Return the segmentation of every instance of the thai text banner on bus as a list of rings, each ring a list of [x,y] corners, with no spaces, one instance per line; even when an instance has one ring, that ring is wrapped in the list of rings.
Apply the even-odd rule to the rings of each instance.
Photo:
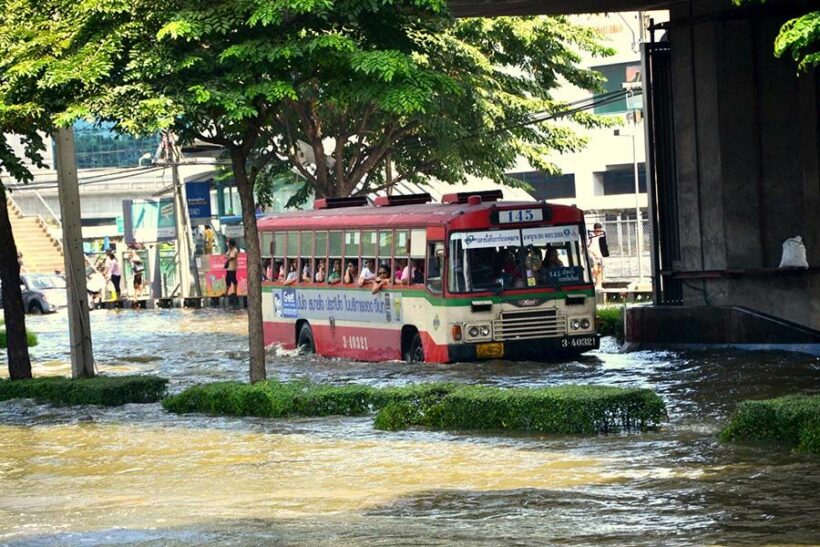
[[[552,243],[574,242],[579,240],[578,226],[571,225],[569,226],[557,226],[528,228],[521,230],[505,230],[470,233],[464,237],[464,248],[470,249],[494,247],[521,246],[523,237],[523,244],[542,245]]]
[[[557,226],[549,227],[527,228],[522,230],[523,239],[524,245],[542,245],[552,243],[577,242],[579,238],[578,226],[572,225],[568,226]]]

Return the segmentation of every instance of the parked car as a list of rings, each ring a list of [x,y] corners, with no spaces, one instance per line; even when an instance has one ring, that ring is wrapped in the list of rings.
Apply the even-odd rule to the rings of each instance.
[[[52,274],[21,274],[21,286],[24,308],[27,313],[38,314],[55,312],[58,308],[67,306],[66,282],[63,277]],[[2,296],[0,291],[0,307],[2,307]]]

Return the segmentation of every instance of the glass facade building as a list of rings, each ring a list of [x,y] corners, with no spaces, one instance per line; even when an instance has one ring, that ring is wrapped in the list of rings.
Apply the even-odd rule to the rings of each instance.
[[[84,121],[80,121],[74,124],[74,136],[76,155],[77,169],[102,168],[114,168],[137,167],[141,156],[147,153],[154,155],[160,142],[159,134],[141,138],[137,138],[126,135],[119,135],[113,129],[114,124],[110,122],[91,123]]]

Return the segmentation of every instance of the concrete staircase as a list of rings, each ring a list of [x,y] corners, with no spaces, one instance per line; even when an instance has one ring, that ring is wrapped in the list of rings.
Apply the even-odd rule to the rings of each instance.
[[[18,251],[23,253],[23,266],[28,273],[51,273],[64,270],[64,260],[60,241],[51,236],[42,218],[38,216],[25,216],[10,197],[7,202],[12,230]]]

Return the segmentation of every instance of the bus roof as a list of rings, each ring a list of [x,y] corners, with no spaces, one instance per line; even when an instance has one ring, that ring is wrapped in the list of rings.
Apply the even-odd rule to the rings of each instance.
[[[577,223],[583,221],[583,213],[578,207],[550,204],[542,202],[506,201],[486,202],[476,204],[460,203],[447,204],[433,203],[376,207],[371,205],[365,206],[307,210],[267,216],[259,219],[258,228],[265,231],[284,230],[367,228],[448,226],[457,229],[468,229],[472,227],[487,227],[490,223],[490,213],[495,210],[516,209],[550,208],[552,212],[550,223],[559,224]]]

